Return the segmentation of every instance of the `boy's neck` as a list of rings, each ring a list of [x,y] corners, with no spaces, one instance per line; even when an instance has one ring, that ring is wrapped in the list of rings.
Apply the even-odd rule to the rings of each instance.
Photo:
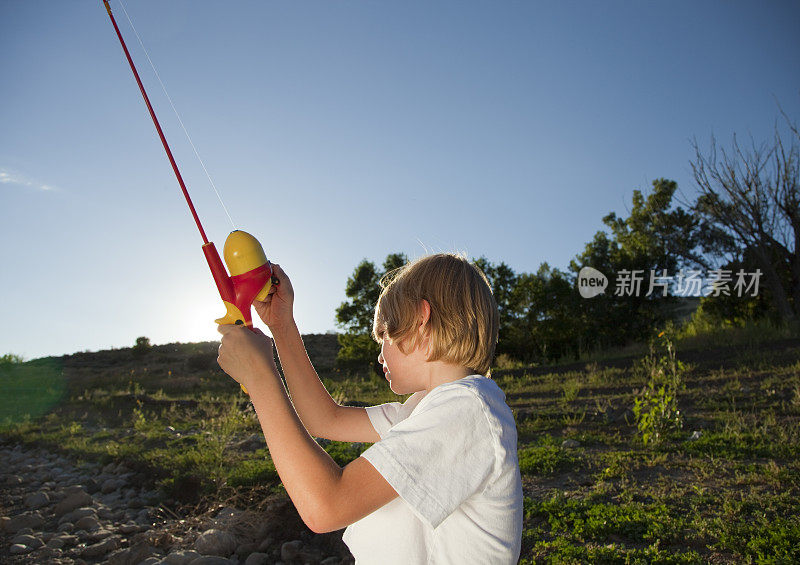
[[[427,394],[437,386],[447,383],[455,381],[468,376],[474,372],[468,368],[437,361],[426,363],[426,369],[427,373],[426,384],[424,391]]]

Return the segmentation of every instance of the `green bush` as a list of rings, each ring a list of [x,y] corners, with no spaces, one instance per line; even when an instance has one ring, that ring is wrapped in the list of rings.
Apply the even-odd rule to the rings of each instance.
[[[143,336],[137,338],[134,346],[132,349],[133,354],[137,356],[142,356],[149,352],[152,347],[149,338]]]
[[[576,457],[568,450],[563,448],[557,444],[555,439],[548,436],[541,440],[540,445],[526,447],[522,449],[518,450],[518,456],[520,472],[525,475],[551,475],[557,472],[569,469],[575,465],[578,461]]]
[[[644,445],[661,443],[666,432],[673,429],[681,429],[683,422],[683,416],[677,406],[678,392],[683,388],[682,377],[685,369],[682,363],[677,360],[674,345],[666,331],[661,331],[655,340],[650,340],[650,353],[636,364],[634,371],[648,379],[647,385],[639,391],[635,400],[633,410],[638,429]]]
[[[266,484],[271,483],[277,479],[278,475],[272,460],[264,458],[257,460],[244,460],[237,464],[229,473],[227,479],[228,486],[236,488],[242,486],[262,486]]]
[[[8,366],[20,364],[24,362],[23,357],[12,353],[8,353],[0,357],[0,368],[4,368]]]

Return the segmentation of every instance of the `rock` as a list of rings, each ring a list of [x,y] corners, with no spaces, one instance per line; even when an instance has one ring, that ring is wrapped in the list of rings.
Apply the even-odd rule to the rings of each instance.
[[[159,557],[151,556],[139,562],[137,565],[157,565],[163,562],[162,561],[158,558]]]
[[[118,489],[120,485],[120,481],[116,479],[107,479],[102,485],[100,491],[104,494],[109,494],[113,492]]]
[[[79,519],[75,524],[75,528],[85,530],[88,532],[96,530],[100,528],[100,525],[97,518],[92,516],[85,516]]]
[[[688,441],[695,441],[699,440],[702,436],[702,431],[697,430],[699,431],[693,431],[692,435],[688,438]]]
[[[150,510],[146,508],[138,512],[136,516],[135,521],[142,524],[146,524],[150,522]]]
[[[63,492],[64,496],[69,496],[75,494],[79,494],[85,492],[85,488],[79,484],[74,484],[65,488]]]
[[[340,557],[332,556],[321,561],[319,565],[339,565],[341,561]]]
[[[0,517],[0,532],[5,531],[7,527],[11,520],[9,517],[3,516],[4,517]]]
[[[572,439],[567,439],[562,442],[561,446],[565,448],[576,448],[580,446],[580,442],[576,440]]]
[[[49,504],[50,500],[47,494],[43,492],[37,492],[39,493],[34,493],[26,497],[24,503],[27,508],[31,509],[35,509],[40,508]]]
[[[269,537],[267,537],[260,543],[257,549],[258,552],[266,552],[269,550],[273,543],[273,538]]]
[[[100,541],[109,537],[114,533],[110,531],[105,529],[99,529],[99,530],[88,533],[84,536],[86,543],[94,543]]]
[[[79,508],[70,512],[66,514],[60,518],[59,523],[60,524],[68,522],[74,523],[82,518],[90,516],[97,518],[97,510],[88,506],[83,508]]]
[[[251,553],[245,561],[245,565],[267,565],[269,558],[268,554],[264,553],[254,552],[256,553]]]
[[[293,540],[282,544],[280,553],[282,561],[290,561],[294,559],[299,553],[303,546],[303,542],[300,540]]]
[[[124,524],[119,526],[118,530],[124,534],[128,534],[137,533],[143,530],[142,526],[135,524]]]
[[[113,536],[93,545],[88,546],[80,552],[81,557],[90,559],[102,557],[119,547],[121,536]]]
[[[60,523],[58,529],[59,532],[70,533],[74,531],[74,524],[70,522],[63,522],[65,523]]]
[[[234,565],[238,562],[232,560],[217,556],[202,556],[192,561],[187,565]]]
[[[65,541],[61,538],[52,538],[46,543],[47,547],[49,547],[55,549],[62,549],[65,545]]]
[[[89,506],[91,505],[93,501],[91,496],[81,489],[80,491],[69,495],[55,506],[54,510],[55,516],[61,516],[78,508]]]
[[[258,548],[257,544],[253,543],[247,543],[237,547],[235,552],[238,558],[241,560],[251,553],[256,552],[257,548]]]
[[[219,525],[226,525],[228,524],[242,514],[242,511],[231,507],[222,507],[217,513],[214,520]]]
[[[51,562],[49,558],[52,558],[56,556],[60,556],[61,554],[60,550],[53,548],[48,547],[44,547],[36,551],[35,556],[38,562],[42,563],[47,562]]]
[[[165,557],[162,561],[165,565],[187,565],[198,558],[203,557],[198,552],[190,550],[186,551],[179,551],[171,553]]]
[[[194,546],[195,550],[204,555],[219,556],[229,556],[236,550],[236,541],[234,536],[228,532],[215,529],[210,529],[200,535],[195,542]]]
[[[30,528],[34,529],[39,528],[44,524],[44,520],[37,510],[32,512],[26,512],[13,517],[5,525],[4,531],[11,533],[17,533],[26,528]]]
[[[158,549],[145,542],[138,542],[129,548],[117,550],[108,555],[106,562],[109,565],[137,565],[153,557],[160,562],[160,553]]]
[[[18,535],[12,539],[12,544],[19,544],[24,545],[29,548],[33,550],[43,546],[43,542],[39,539],[31,535],[28,534],[24,535]]]
[[[34,550],[22,544],[14,544],[9,548],[9,553],[13,555],[23,555],[29,553]]]
[[[63,541],[65,545],[73,546],[77,544],[78,540],[77,536],[72,535],[68,534],[63,534],[53,539],[59,539]]]

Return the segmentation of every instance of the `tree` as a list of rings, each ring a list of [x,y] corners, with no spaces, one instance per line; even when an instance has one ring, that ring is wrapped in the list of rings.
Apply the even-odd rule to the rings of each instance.
[[[146,354],[150,351],[152,347],[149,338],[144,336],[143,336],[137,338],[135,344],[132,349],[133,354],[137,356],[142,356]]]
[[[342,303],[336,311],[336,324],[345,331],[338,336],[340,349],[337,354],[336,363],[338,367],[350,370],[360,370],[375,365],[380,348],[371,337],[374,310],[381,292],[381,280],[388,274],[408,263],[406,255],[401,253],[392,253],[387,256],[380,271],[373,262],[363,259],[346,282],[345,293],[349,300]]]
[[[514,288],[517,283],[517,276],[513,270],[503,262],[496,265],[492,263],[484,256],[472,261],[486,276],[494,298],[498,306],[499,316],[499,334],[497,350],[497,354],[507,353],[516,358],[521,358],[509,349],[509,335],[515,323],[519,308],[515,301]]]
[[[521,273],[517,278],[513,293],[516,315],[505,346],[513,357],[526,361],[553,361],[577,351],[580,341],[576,339],[580,326],[576,322],[576,315],[579,309],[573,283],[570,279],[569,275],[551,267],[546,262],[541,264],[536,274]]]
[[[535,274],[514,272],[509,266],[502,262],[496,265],[482,257],[473,262],[486,274],[498,307],[500,318],[499,338],[496,352],[526,362],[555,360],[574,351],[578,343],[575,339],[576,325],[574,321],[578,305],[575,299],[574,286],[568,275],[543,263]]]
[[[800,154],[798,128],[784,115],[790,132],[783,132],[776,126],[773,140],[758,146],[752,138],[749,147],[743,148],[734,134],[731,149],[718,148],[713,135],[708,153],[702,153],[696,139],[693,143],[696,158],[691,162],[694,178],[701,192],[693,208],[723,234],[729,262],[744,262],[748,260],[760,270],[775,313],[783,321],[797,323],[800,319],[800,187]]]
[[[625,219],[612,212],[602,218],[610,233],[599,231],[585,248],[570,264],[570,269],[576,277],[583,266],[591,266],[609,277],[609,286],[605,294],[583,301],[576,316],[582,323],[578,330],[580,337],[580,349],[618,345],[641,338],[651,328],[668,318],[677,301],[673,295],[662,296],[662,288],[656,288],[648,295],[651,272],[659,276],[666,272],[667,277],[675,275],[678,269],[688,267],[708,267],[705,250],[711,241],[708,232],[704,232],[702,219],[695,212],[671,205],[678,185],[674,181],[661,178],[652,182],[652,192],[645,195],[639,190],[634,190],[630,215]],[[616,295],[615,276],[624,271],[641,272],[643,279],[640,287],[627,295]]]

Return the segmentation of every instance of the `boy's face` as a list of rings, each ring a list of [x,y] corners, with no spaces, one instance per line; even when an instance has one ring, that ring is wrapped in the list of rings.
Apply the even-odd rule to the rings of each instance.
[[[422,378],[425,373],[421,370],[426,360],[423,352],[419,346],[406,354],[401,351],[396,342],[387,336],[383,339],[380,353],[377,361],[382,364],[385,377],[389,380],[390,389],[398,395],[408,394],[426,389]]]

